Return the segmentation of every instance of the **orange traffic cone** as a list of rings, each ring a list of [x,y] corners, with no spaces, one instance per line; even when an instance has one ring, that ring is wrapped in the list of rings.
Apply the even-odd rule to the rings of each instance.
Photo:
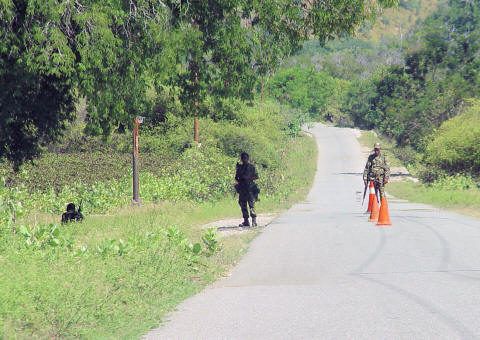
[[[385,197],[382,197],[381,201],[381,205],[379,213],[378,223],[375,225],[380,226],[385,226],[392,225],[391,221],[390,220],[387,201]]]
[[[366,212],[367,213],[371,213],[372,209],[373,200],[375,200],[375,190],[373,181],[370,181],[369,192],[369,199],[368,208]]]
[[[372,203],[372,210],[370,215],[369,222],[377,222],[379,218],[379,208],[377,198],[375,194],[374,195]]]

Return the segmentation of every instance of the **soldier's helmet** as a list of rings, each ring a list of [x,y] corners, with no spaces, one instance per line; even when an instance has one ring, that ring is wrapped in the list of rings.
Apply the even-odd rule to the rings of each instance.
[[[374,144],[374,149],[380,149],[381,148],[380,143],[378,143],[378,142]]]

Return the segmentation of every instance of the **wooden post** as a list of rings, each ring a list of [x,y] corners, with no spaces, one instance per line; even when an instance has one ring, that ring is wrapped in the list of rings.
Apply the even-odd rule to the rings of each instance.
[[[138,169],[139,147],[139,121],[138,117],[134,118],[133,141],[133,153],[132,157],[133,161],[133,196],[132,200],[135,205],[141,203],[139,196],[139,178]]]

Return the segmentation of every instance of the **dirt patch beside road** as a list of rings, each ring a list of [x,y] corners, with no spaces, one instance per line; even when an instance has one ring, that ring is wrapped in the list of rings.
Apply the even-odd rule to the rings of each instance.
[[[216,228],[219,234],[225,237],[240,233],[246,232],[253,229],[265,227],[279,214],[271,213],[273,214],[259,214],[257,217],[257,221],[258,227],[254,228],[244,228],[237,226],[242,222],[242,218],[232,218],[215,221],[204,225],[200,228],[204,229],[211,228]]]

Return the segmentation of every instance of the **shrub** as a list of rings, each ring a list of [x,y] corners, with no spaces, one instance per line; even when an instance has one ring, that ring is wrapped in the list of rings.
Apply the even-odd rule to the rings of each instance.
[[[453,176],[442,176],[436,181],[431,184],[431,187],[440,189],[455,190],[466,190],[471,189],[479,187],[472,177],[468,175],[457,174]]]
[[[431,141],[426,145],[424,160],[428,166],[436,167],[451,175],[458,173],[463,173],[478,174],[480,171],[480,100],[470,101],[471,105],[464,113],[445,122],[441,126],[433,135]]]
[[[394,156],[400,160],[403,164],[411,164],[415,162],[417,158],[417,152],[410,146],[406,146],[402,147],[400,146],[393,149]]]

